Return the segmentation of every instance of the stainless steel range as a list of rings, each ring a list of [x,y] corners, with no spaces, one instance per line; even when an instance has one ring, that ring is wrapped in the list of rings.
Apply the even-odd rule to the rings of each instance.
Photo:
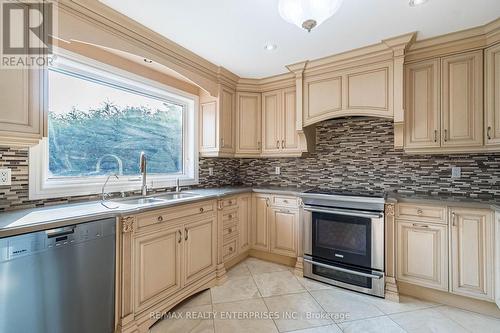
[[[385,283],[384,274],[384,211],[385,195],[377,193],[341,192],[334,192],[318,190],[309,190],[301,195],[304,205],[303,209],[304,237],[304,276],[334,285],[384,298],[384,287]]]

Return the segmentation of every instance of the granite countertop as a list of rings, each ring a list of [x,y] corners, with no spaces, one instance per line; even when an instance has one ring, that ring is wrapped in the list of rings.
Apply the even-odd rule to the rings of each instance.
[[[460,204],[461,207],[490,209],[495,210],[500,210],[500,197],[497,197],[485,194],[486,195],[475,195],[457,194],[438,192],[421,192],[401,191],[387,192],[387,202],[407,202],[442,205],[455,205]]]
[[[303,190],[296,187],[272,187],[260,186],[255,188],[247,187],[229,187],[210,189],[196,189],[183,191],[186,193],[194,193],[199,195],[182,199],[142,205],[123,204],[119,207],[115,209],[109,209],[102,205],[100,201],[93,201],[81,203],[67,204],[45,207],[11,211],[0,213],[0,238],[59,227],[101,219],[111,218],[141,212],[205,200],[214,199],[230,195],[254,191],[255,192],[272,193],[286,195],[296,195]]]

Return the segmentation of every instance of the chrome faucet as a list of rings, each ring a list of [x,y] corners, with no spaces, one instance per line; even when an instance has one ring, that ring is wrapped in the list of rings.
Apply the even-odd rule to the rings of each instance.
[[[187,189],[190,187],[184,187],[180,186],[180,178],[176,178],[176,192],[178,193],[182,191],[183,189]]]
[[[108,183],[110,178],[114,176],[116,179],[120,179],[119,178],[117,174],[109,174],[105,182],[102,187],[102,194],[101,192],[102,197],[102,201],[105,201],[106,199],[109,195],[109,193],[105,192],[105,188],[107,184]]]
[[[141,152],[140,157],[140,169],[142,180],[141,192],[142,196],[146,196],[147,194],[147,160],[145,152]]]

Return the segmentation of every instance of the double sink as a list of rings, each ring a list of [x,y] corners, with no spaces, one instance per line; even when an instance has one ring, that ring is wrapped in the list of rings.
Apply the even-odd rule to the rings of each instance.
[[[168,193],[160,194],[152,196],[120,199],[116,199],[102,202],[103,206],[109,209],[116,209],[120,208],[124,206],[133,206],[152,205],[159,204],[197,197],[200,195],[195,193],[179,192]]]

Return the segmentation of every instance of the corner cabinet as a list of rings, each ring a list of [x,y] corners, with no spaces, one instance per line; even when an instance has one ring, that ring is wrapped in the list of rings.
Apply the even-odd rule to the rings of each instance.
[[[236,129],[236,155],[239,156],[248,157],[259,156],[261,152],[261,146],[262,142],[261,133],[261,93],[250,93],[238,92],[236,96],[237,103],[236,110]]]
[[[298,236],[298,211],[293,209],[273,207],[269,210],[270,216],[270,252],[281,255],[294,257],[297,256]]]
[[[270,205],[271,196],[264,194],[254,194],[252,202],[254,212],[253,217],[254,220],[252,224],[252,241],[251,245],[253,249],[269,252],[270,251],[269,236],[269,219],[268,208]]]
[[[200,155],[210,157],[230,157],[234,156],[236,144],[235,141],[235,115],[236,91],[223,85],[220,85],[218,98],[215,99],[208,96],[203,96],[200,100]]]
[[[493,301],[494,297],[493,293],[494,273],[494,242],[493,213],[489,210],[457,208],[450,208],[449,212],[451,221],[451,292],[461,295]]]
[[[47,115],[46,98],[44,98],[46,91],[46,70],[40,69],[0,69],[0,103],[2,110],[0,113],[0,145],[13,146],[29,146],[37,144],[43,136],[45,132],[46,120]]]
[[[500,43],[485,50],[485,141],[487,146],[495,146],[500,147]]]

